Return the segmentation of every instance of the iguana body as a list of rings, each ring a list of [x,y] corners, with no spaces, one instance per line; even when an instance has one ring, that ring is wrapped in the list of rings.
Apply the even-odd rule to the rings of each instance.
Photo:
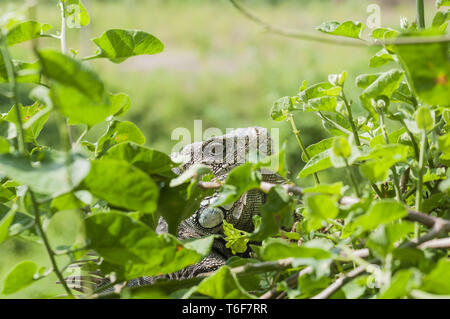
[[[172,154],[171,157],[175,160],[182,158],[184,162],[180,167],[175,169],[175,173],[180,174],[194,164],[203,164],[209,167],[217,180],[225,180],[229,172],[234,168],[244,163],[248,157],[257,152],[265,156],[271,154],[272,142],[267,129],[255,127],[234,130],[223,136],[213,137],[202,142],[197,142],[186,146],[181,152]],[[178,229],[178,239],[199,238],[214,234],[223,234],[223,219],[232,224],[237,229],[249,232],[253,231],[253,216],[259,213],[260,206],[265,202],[265,193],[255,189],[246,193],[235,203],[224,207],[214,208],[210,206],[216,198],[217,194],[208,197],[203,200],[200,207],[192,216],[181,223]],[[174,273],[157,277],[144,277],[135,279],[129,282],[129,286],[140,286],[153,283],[157,278],[182,279],[191,278],[203,273],[213,271],[224,265],[227,259],[232,256],[231,251],[225,247],[225,241],[218,237],[214,242],[210,255],[205,258],[200,262]],[[280,176],[268,171],[263,171],[261,180],[274,183],[282,182]],[[160,218],[156,231],[160,233],[167,232],[168,227],[164,219]]]

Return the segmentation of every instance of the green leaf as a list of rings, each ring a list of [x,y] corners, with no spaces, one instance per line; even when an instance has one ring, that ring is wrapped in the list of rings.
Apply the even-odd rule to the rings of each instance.
[[[178,233],[178,225],[184,220],[188,218],[198,210],[202,201],[205,197],[213,194],[215,190],[204,190],[191,184],[192,185],[182,185],[174,187],[167,185],[160,190],[160,197],[158,203],[158,211],[167,223],[168,225],[168,232],[175,235]]]
[[[309,145],[306,149],[306,150],[308,154],[311,158],[318,154],[323,152],[331,148],[334,138],[326,138],[328,139],[324,139],[319,142],[315,144]],[[302,153],[302,159],[305,163],[308,162],[305,153]]]
[[[339,136],[341,137],[335,137],[333,141],[332,146],[333,153],[337,156],[345,158],[349,158],[351,154],[351,148],[346,138]]]
[[[184,245],[174,236],[164,233],[159,235],[142,223],[130,217],[126,214],[117,212],[101,213],[90,216],[85,219],[88,238],[90,239],[90,247],[108,261],[122,267],[117,268],[123,270],[127,280],[143,276],[155,276],[174,272],[196,263],[208,255],[214,239],[213,236],[193,240]]]
[[[305,217],[307,224],[308,230],[312,230],[317,229],[317,226],[321,224],[322,221],[326,221],[330,219],[336,218],[339,212],[337,204],[336,198],[327,195],[321,194],[316,195],[309,195],[305,197],[306,216]]]
[[[397,271],[393,277],[389,286],[378,298],[381,299],[396,299],[408,296],[410,291],[415,288],[419,286],[420,284],[421,275],[419,271],[411,268],[412,269],[405,269]]]
[[[390,143],[397,143],[399,138],[402,134],[406,133],[406,129],[403,127],[401,128],[388,134],[388,138]],[[381,134],[376,136],[370,140],[369,144],[371,148],[375,148],[376,145],[382,144],[386,144],[386,142],[383,134]]]
[[[449,47],[449,41],[437,43],[428,43],[409,45],[399,45],[395,46],[396,53],[403,67],[406,71],[408,81],[412,86],[415,92],[423,102],[432,105],[449,106],[450,96],[450,57],[448,53]],[[425,40],[427,36],[437,36],[442,34],[439,32],[427,30],[422,32],[402,34],[402,37],[419,36],[423,36]]]
[[[17,196],[11,191],[7,188],[1,185],[0,186],[0,202],[5,203],[11,200]]]
[[[157,175],[171,178],[176,175],[171,171],[176,165],[169,156],[164,153],[130,142],[124,142],[110,148],[103,156],[104,159],[110,159],[123,160],[142,170],[149,175]]]
[[[33,117],[44,109],[45,106],[37,102],[30,106],[19,106],[22,119],[22,125],[27,127],[24,131],[25,142],[33,143],[37,145],[37,139],[49,117],[49,114],[47,113],[40,117],[33,120],[33,124],[29,125]],[[13,106],[4,119],[15,124],[17,124],[16,106]]]
[[[293,264],[299,265],[314,264],[318,261],[323,260],[327,260],[331,258],[331,253],[325,249],[329,249],[329,246],[321,248],[314,245],[310,246],[307,245],[299,246],[296,244],[290,244],[284,240],[274,239],[269,239],[263,246],[261,253],[262,255],[262,259],[266,261],[276,260],[290,258],[295,258],[296,262]]]
[[[85,223],[83,217],[83,215],[80,210],[68,210],[55,213],[48,223],[45,231],[51,247],[55,250],[64,250],[72,248],[77,248],[86,246],[86,234]]]
[[[336,21],[329,22],[325,22],[320,25],[316,29],[322,32],[327,33],[333,35],[343,36],[352,38],[361,39],[361,34],[365,27],[364,23],[359,22],[349,21],[343,22],[342,24]]]
[[[239,199],[244,193],[252,189],[259,188],[260,183],[253,168],[253,163],[246,163],[233,169],[228,175],[224,186],[219,193],[217,200],[214,203],[214,207],[221,206],[233,203]]]
[[[388,177],[389,169],[395,164],[399,162],[405,162],[408,154],[408,146],[403,145],[399,144],[377,144],[368,156],[358,158],[361,160],[369,160],[358,167],[363,175],[372,182],[376,182],[385,181]]]
[[[436,3],[436,7],[439,8],[443,6],[450,6],[450,0],[437,0]]]
[[[51,79],[56,81],[65,86],[67,86],[77,90],[82,94],[93,100],[92,103],[104,103],[106,97],[104,84],[96,73],[83,63],[73,58],[53,50],[39,50],[38,54],[42,67],[42,72]]]
[[[436,28],[440,28],[440,27],[444,28],[443,30],[447,27],[448,23],[447,21],[450,20],[450,11],[445,12],[441,11],[437,11],[433,19],[432,23],[432,27]]]
[[[308,104],[306,105],[305,110],[306,111],[314,112],[318,111],[331,112],[335,112],[338,105],[337,99],[336,96],[325,96],[318,98],[310,99]]]
[[[311,187],[310,187],[303,189],[303,193],[318,193],[332,195],[340,195],[343,187],[344,186],[342,182],[336,182],[338,183],[330,184],[322,184]]]
[[[428,292],[437,294],[450,295],[450,262],[447,257],[445,257],[440,259],[435,268],[427,275],[423,277],[423,284],[421,289]]]
[[[380,51],[374,56],[370,59],[369,64],[370,67],[374,67],[374,68],[382,66],[390,62],[395,62],[395,58],[385,49],[383,49]]]
[[[261,241],[271,236],[275,236],[279,233],[281,225],[288,226],[292,226],[293,220],[293,204],[290,197],[282,187],[277,185],[271,189],[267,195],[266,202],[260,209],[261,219],[261,223],[256,228],[254,232],[250,234],[249,238],[252,240]]]
[[[399,32],[393,29],[387,28],[377,28],[372,31],[371,36],[373,39],[384,40],[388,40],[396,37],[399,33]]]
[[[360,99],[364,108],[372,114],[376,119],[378,116],[372,105],[372,99],[377,99],[384,96],[390,99],[395,91],[399,88],[404,75],[403,71],[394,69],[389,71],[382,74],[361,93]]]
[[[34,276],[37,271],[37,266],[34,262],[30,261],[23,261],[15,266],[8,274],[4,281],[3,289],[2,293],[6,295],[14,293],[29,286],[35,281]]]
[[[69,28],[78,28],[89,25],[90,20],[89,15],[86,9],[81,0],[63,0],[66,18],[66,23]]]
[[[291,112],[296,110],[292,97],[286,96],[282,98],[281,98],[274,102],[274,103],[271,109],[270,114],[273,120],[278,121],[282,121],[286,119],[287,115]]]
[[[255,298],[255,297],[247,293],[243,287],[240,284],[236,276],[229,267],[223,266],[213,275],[207,278],[200,283],[197,288],[195,292],[217,299],[244,299]]]
[[[91,169],[84,182],[89,191],[94,195],[101,199],[108,201],[110,204],[127,209],[140,211],[144,213],[152,213],[156,210],[156,206],[159,194],[158,187],[147,174],[124,161],[116,160],[108,160],[97,160],[91,161]]]
[[[9,210],[9,211],[0,221],[0,244],[9,237],[9,228],[15,217],[17,211],[16,207]]]
[[[378,255],[383,257],[394,250],[396,242],[397,242],[403,239],[409,234],[414,232],[414,224],[410,222],[404,221],[401,223],[391,224],[387,225],[383,225],[375,230],[370,236],[368,241],[366,245],[374,252]]]
[[[80,124],[86,124],[91,127],[106,120],[110,116],[121,112],[125,109],[130,107],[130,101],[127,95],[122,93],[116,94],[110,94],[100,101],[95,101],[75,88],[56,84],[54,84],[51,89],[51,97],[54,104],[63,115],[69,119],[69,124],[73,125]]]
[[[13,62],[16,72],[16,81],[19,83],[40,83],[40,67],[38,62],[30,63],[25,62],[21,61],[13,60]],[[7,71],[2,54],[0,53],[0,83],[5,83],[9,82]]]
[[[381,200],[375,202],[370,206],[369,211],[365,214],[355,219],[354,224],[355,227],[360,227],[362,231],[370,230],[375,228],[382,224],[387,224],[397,220],[404,217],[408,215],[408,211],[402,204],[397,202],[393,200]]]
[[[439,149],[444,153],[450,153],[450,134],[446,134],[446,135],[438,137],[438,141]]]
[[[192,178],[196,179],[194,180],[199,180],[203,175],[211,173],[211,169],[207,166],[203,164],[200,164],[196,163],[192,165],[191,165],[187,170],[177,177],[173,179],[169,182],[171,187],[175,187],[191,181]]]
[[[164,47],[161,41],[152,35],[142,31],[113,29],[107,31],[97,38],[93,39],[94,43],[99,47],[99,51],[96,57],[101,58],[107,58],[115,63],[120,63],[133,56],[142,55],[150,55],[159,53],[163,51]]]
[[[98,141],[96,148],[96,153],[100,156],[104,154],[108,150],[112,147],[118,144],[126,142],[132,142],[141,145],[145,144],[145,137],[139,129],[134,123],[127,121],[122,121],[124,122],[114,120],[110,124],[106,132]]]
[[[87,205],[83,203],[83,202],[76,197],[74,193],[70,192],[59,196],[53,199],[50,205],[51,210],[54,212],[64,211],[71,210],[77,210]]]
[[[328,149],[312,157],[307,163],[304,167],[299,173],[298,177],[303,178],[314,173],[324,170],[333,166],[330,159],[330,155],[331,149]]]
[[[245,253],[247,250],[247,245],[249,241],[249,235],[247,232],[236,229],[231,223],[227,223],[224,219],[223,221],[223,227],[225,238],[226,244],[226,248],[230,248],[233,254],[240,253]]]
[[[0,154],[0,172],[11,178],[15,181],[28,186],[33,190],[38,193],[54,196],[66,193],[77,187],[89,172],[89,161],[77,154],[71,154],[67,155],[63,153],[45,151],[40,154],[40,162],[32,163],[26,158],[19,155],[5,154]]]
[[[35,21],[26,21],[16,25],[11,29],[9,31],[7,35],[7,44],[10,46],[41,37],[49,30],[53,27],[47,24],[41,24]]]
[[[422,106],[416,111],[415,116],[417,127],[422,130],[431,130],[434,126],[435,123],[433,114],[432,113],[428,107]]]

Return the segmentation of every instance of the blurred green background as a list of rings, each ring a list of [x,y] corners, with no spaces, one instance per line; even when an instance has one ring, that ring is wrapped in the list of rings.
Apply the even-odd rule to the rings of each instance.
[[[302,81],[307,80],[309,84],[327,80],[328,74],[347,71],[349,76],[346,86],[348,96],[357,102],[359,91],[353,84],[358,73],[379,72],[368,67],[368,60],[377,49],[342,47],[290,39],[267,33],[261,27],[246,19],[226,0],[121,0],[113,1],[83,0],[90,11],[91,25],[81,30],[69,30],[69,47],[80,51],[79,56],[92,55],[96,49],[88,40],[111,28],[141,29],[160,38],[165,45],[164,53],[152,56],[135,57],[119,65],[99,60],[90,63],[100,74],[112,92],[126,92],[134,104],[126,118],[136,123],[146,135],[148,146],[167,152],[178,142],[170,140],[174,128],[185,127],[192,132],[194,120],[203,120],[203,128],[214,127],[221,129],[253,126],[276,127],[281,128],[281,142],[288,141],[288,166],[294,178],[303,165],[297,145],[288,123],[278,123],[270,119],[269,112],[273,102],[283,96],[296,94]],[[325,21],[367,20],[367,6],[372,3],[380,4],[383,26],[398,27],[401,15],[413,22],[415,14],[415,0],[351,0],[277,0],[245,0],[244,4],[263,19],[276,25],[315,32],[315,27]],[[16,238],[3,243],[3,256],[0,260],[0,283],[18,260],[36,260],[41,265],[49,265],[44,252]],[[296,121],[307,146],[329,136],[315,116],[308,113],[298,113]],[[35,13],[37,21],[51,24],[58,30],[60,24],[57,2],[39,0]],[[61,287],[54,284],[56,277],[47,277],[48,291],[39,296],[33,286],[9,297],[25,297],[44,298],[61,292]],[[59,143],[59,138],[52,118],[39,139],[42,144]],[[335,181],[348,178],[342,170],[328,170],[319,174],[323,181]],[[32,61],[36,58],[29,55],[29,44],[23,44],[13,48],[14,58]],[[21,6],[23,0],[0,0],[0,16],[6,12],[9,6]],[[58,42],[53,39],[41,39],[40,46],[58,48]],[[427,0],[427,23],[431,21],[435,0]],[[30,86],[21,86],[21,97],[25,104],[30,102],[27,97]],[[9,102],[0,96],[0,112],[7,112],[10,107]],[[94,127],[90,137],[101,134],[105,126]],[[302,186],[314,183],[312,179],[297,181]],[[50,241],[58,242],[59,235],[56,231]],[[363,114],[356,104],[356,114]]]
[[[89,40],[112,28],[140,29],[159,37],[165,45],[165,51],[159,55],[135,57],[117,66],[108,61],[98,60],[90,63],[101,75],[111,91],[128,93],[134,105],[126,118],[136,123],[146,135],[148,146],[167,152],[178,142],[171,140],[171,133],[175,128],[184,127],[192,132],[194,120],[203,120],[203,129],[214,127],[221,129],[254,126],[277,127],[281,128],[281,142],[288,141],[288,167],[294,177],[304,164],[299,159],[298,147],[288,124],[275,122],[269,116],[270,107],[275,100],[283,96],[296,94],[302,81],[307,80],[309,84],[327,80],[327,74],[346,71],[350,74],[346,87],[347,95],[357,101],[359,92],[353,84],[356,76],[361,73],[380,71],[368,68],[368,60],[378,49],[343,47],[286,38],[265,32],[262,28],[244,17],[226,0],[118,0],[114,1],[82,0],[90,12],[91,25],[83,29],[69,29],[68,47],[80,51],[79,57],[94,54],[96,48]],[[374,3],[381,6],[382,26],[398,27],[401,15],[413,22],[415,14],[415,0],[394,1],[390,0],[341,0],[249,0],[241,2],[265,20],[276,25],[315,32],[315,27],[325,21],[368,20],[367,5]],[[307,145],[329,136],[319,121],[313,114],[299,113],[295,119]],[[56,0],[50,1],[39,0],[35,14],[38,21],[48,23],[59,29],[59,13]],[[44,130],[40,139],[41,143],[58,143],[59,139],[54,125],[50,122]],[[14,48],[14,58],[31,60],[35,57],[27,56],[29,47],[25,44]],[[339,170],[321,174],[325,181],[344,177]],[[24,2],[1,0],[0,11],[6,11],[9,6],[18,6]],[[42,39],[40,46],[58,48],[58,42],[53,39]],[[427,0],[428,23],[433,13],[434,0]],[[4,98],[0,103],[0,110],[5,113],[10,106]],[[92,137],[101,133],[105,127],[99,126],[93,130]],[[23,100],[26,100],[28,87],[23,87]],[[300,184],[311,184],[313,179],[301,180]],[[362,111],[355,105],[357,114]]]

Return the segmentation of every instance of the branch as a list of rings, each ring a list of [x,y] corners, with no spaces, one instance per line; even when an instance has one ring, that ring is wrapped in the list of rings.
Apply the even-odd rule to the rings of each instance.
[[[444,249],[449,249],[450,247],[450,237],[445,238],[437,239],[436,239],[425,242],[424,242],[417,247],[423,249],[427,248]]]
[[[293,38],[304,40],[313,41],[329,44],[334,44],[343,46],[360,47],[380,46],[400,44],[420,44],[429,43],[450,42],[450,36],[409,37],[405,38],[397,38],[393,40],[371,42],[363,40],[339,39],[326,36],[321,36],[298,30],[294,30],[272,25],[264,21],[241,5],[235,0],[229,0],[234,7],[249,19],[265,28],[269,32],[283,36]]]
[[[360,275],[366,271],[366,267],[367,266],[363,265],[358,267],[346,274],[340,277],[334,282],[320,293],[310,299],[326,299],[329,297],[338,290],[344,285],[348,282],[354,278],[355,278]]]

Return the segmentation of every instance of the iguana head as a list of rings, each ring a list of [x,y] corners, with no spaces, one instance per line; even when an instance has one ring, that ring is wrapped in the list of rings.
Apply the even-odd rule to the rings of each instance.
[[[194,164],[202,164],[209,167],[217,180],[224,181],[231,170],[249,160],[256,161],[259,156],[266,156],[272,154],[273,143],[267,129],[259,127],[252,127],[233,130],[225,135],[210,138],[204,141],[187,145],[181,152],[172,154],[174,160],[184,159],[184,163],[176,173],[180,173]],[[246,231],[252,231],[253,227],[252,217],[259,212],[260,206],[264,203],[265,194],[258,190],[251,190],[243,195],[239,200],[232,204],[213,208],[213,204],[218,196],[218,192],[204,199],[196,213],[182,223],[179,232],[180,238],[198,237],[222,232],[223,219],[232,224],[235,228]],[[263,181],[277,182],[281,180],[280,176],[266,170],[261,172]]]

